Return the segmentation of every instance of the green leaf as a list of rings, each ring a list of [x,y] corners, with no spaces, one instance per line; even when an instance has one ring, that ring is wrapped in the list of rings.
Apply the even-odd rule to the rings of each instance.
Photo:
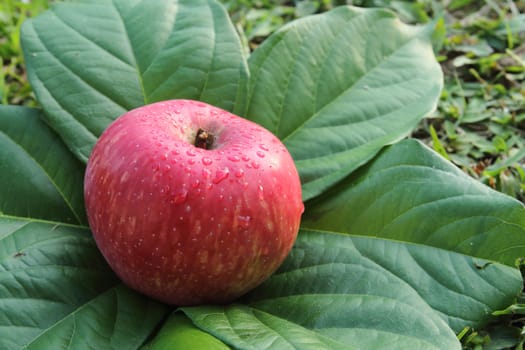
[[[404,25],[389,11],[377,9],[362,9],[346,6],[341,6],[327,13],[296,20],[276,32],[260,45],[249,58],[250,76],[246,106],[239,104],[235,111],[264,126],[284,141],[295,160],[303,183],[303,198],[307,200],[319,194],[373,157],[383,146],[398,140],[410,133],[420,120],[435,108],[442,86],[442,72],[434,56],[430,39],[432,27],[423,28]]]
[[[123,349],[139,347],[164,315],[164,306],[137,294],[122,286],[106,264],[99,252],[87,228],[50,222],[35,221],[4,216],[0,216],[0,349],[69,349],[88,348],[99,349],[116,348]]]
[[[36,218],[70,223],[87,224],[84,206],[83,191],[83,179],[84,167],[73,155],[58,137],[42,120],[42,112],[37,109],[33,109],[17,106],[0,106],[0,173],[2,177],[0,184],[0,213],[21,217]]]
[[[344,344],[336,341],[281,318],[274,316],[270,313],[243,305],[232,305],[228,306],[206,306],[183,308],[183,310],[193,321],[198,326],[214,335],[238,349],[262,350],[267,349],[274,349],[291,350],[295,349],[328,350],[348,350],[353,349]]]
[[[420,302],[421,298],[437,312],[456,332],[467,326],[478,327],[490,321],[493,312],[514,302],[521,289],[523,282],[518,269],[476,258],[427,246],[361,236],[335,235],[324,232],[303,229],[289,259],[271,279],[255,291],[247,298],[251,304],[271,301],[300,294],[311,295],[357,290],[359,295],[377,295],[395,299],[396,293],[405,293],[397,302],[408,302],[409,297],[415,302]],[[385,283],[383,279],[391,279],[388,290],[376,291],[371,283],[373,274],[382,275],[380,283]],[[389,316],[402,322],[404,310],[397,315]],[[340,272],[341,264],[345,264],[345,269]],[[414,290],[410,291],[405,290],[407,285]],[[395,275],[399,280],[392,278],[390,274]],[[312,297],[311,303],[316,304]]]
[[[197,325],[235,348],[248,349],[445,349],[459,349],[460,345],[451,329],[427,304],[404,278],[380,265],[354,244],[352,236],[302,230],[291,254],[276,274],[243,299],[244,305],[232,305],[224,307],[193,307],[182,309]],[[394,261],[399,256],[407,265],[412,261],[403,255],[405,247],[402,243],[368,239],[378,252],[391,251]],[[448,269],[454,261],[445,262]],[[451,291],[447,296],[456,294]]]
[[[46,113],[46,121],[57,131],[80,160],[86,161],[97,138],[110,122],[128,110],[156,101],[177,98],[185,98],[201,100],[226,109],[231,110],[242,87],[239,82],[242,76],[247,74],[245,61],[240,41],[224,8],[214,0],[144,0],[140,1],[116,0],[99,0],[73,3],[54,3],[51,9],[37,17],[25,22],[22,28],[22,44],[27,67],[28,77],[39,101]]]
[[[393,241],[366,237],[352,236],[352,242],[361,254],[397,276],[411,286],[447,323],[456,333],[467,327],[478,329],[494,319],[493,313],[514,303],[523,286],[523,281],[519,270],[508,266],[428,246]]]
[[[372,162],[347,178],[335,187],[307,205],[302,224],[303,228],[318,229],[336,232],[382,237],[401,241],[418,243],[504,263],[513,266],[517,258],[525,256],[525,207],[515,199],[495,191],[471,178],[418,141],[406,140],[386,149]]]
[[[173,313],[164,324],[159,332],[151,342],[141,350],[165,350],[180,349],[203,350],[229,350],[230,348],[219,340],[211,335],[197,328],[186,316],[181,313]]]

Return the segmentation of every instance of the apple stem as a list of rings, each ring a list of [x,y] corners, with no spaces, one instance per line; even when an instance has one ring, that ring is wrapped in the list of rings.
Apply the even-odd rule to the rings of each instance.
[[[194,145],[199,148],[202,148],[208,150],[209,148],[210,150],[213,145],[214,139],[214,135],[211,133],[203,129],[199,128],[197,132]]]

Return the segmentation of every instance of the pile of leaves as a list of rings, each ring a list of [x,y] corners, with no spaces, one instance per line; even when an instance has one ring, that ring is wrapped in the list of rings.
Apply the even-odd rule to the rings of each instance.
[[[0,348],[62,348],[79,346],[158,349],[199,344],[204,348],[284,348],[342,349],[363,348],[436,349],[498,349],[523,347],[521,295],[523,281],[520,271],[525,243],[525,207],[514,198],[523,199],[523,31],[522,2],[488,2],[480,10],[474,1],[437,2],[371,1],[353,2],[364,7],[387,7],[395,11],[347,7],[337,1],[233,1],[195,0],[137,2],[100,0],[57,4],[39,16],[40,8],[13,1],[5,2],[2,20],[4,77],[0,113],[0,257]],[[84,164],[97,137],[112,120],[131,108],[166,98],[196,98],[224,108],[262,124],[281,138],[294,157],[301,177],[306,208],[296,246],[285,263],[267,282],[231,305],[175,309],[144,297],[123,286],[108,268],[92,240],[83,209],[82,186]],[[14,34],[28,15],[21,32],[23,55]]]

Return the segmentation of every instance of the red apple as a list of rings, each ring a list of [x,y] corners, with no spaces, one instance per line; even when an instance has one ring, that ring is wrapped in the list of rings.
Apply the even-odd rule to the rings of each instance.
[[[291,249],[297,234],[303,209],[300,181],[293,160],[283,144],[270,132],[257,124],[205,103],[188,100],[173,100],[147,105],[125,113],[109,126],[97,141],[87,165],[84,187],[88,220],[98,247],[116,274],[130,287],[161,301],[179,306],[230,301],[249,291],[269,277],[281,264]]]

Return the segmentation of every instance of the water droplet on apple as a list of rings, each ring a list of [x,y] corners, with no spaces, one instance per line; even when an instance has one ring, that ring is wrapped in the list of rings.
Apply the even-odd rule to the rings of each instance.
[[[261,151],[257,151],[256,153],[258,157],[263,158],[265,157],[265,153]]]
[[[238,179],[239,178],[243,177],[244,173],[244,170],[242,169],[237,169],[235,173],[235,175]]]
[[[262,185],[259,185],[258,188],[258,196],[259,200],[263,201],[264,199],[264,189]]]
[[[210,178],[211,174],[211,170],[207,169],[209,168],[205,168],[203,169],[202,170],[202,176],[206,179]]]
[[[192,157],[196,155],[196,153],[191,150],[188,150],[186,153],[187,155]]]
[[[233,162],[237,162],[241,160],[240,159],[238,156],[234,155],[232,156],[228,156],[227,159]]]
[[[229,169],[227,168],[222,169],[224,170],[217,170],[215,177],[213,180],[214,185],[215,184],[218,184],[224,180],[229,176]]]
[[[199,187],[200,183],[200,180],[199,179],[195,179],[192,183],[192,188],[196,188]]]
[[[249,215],[245,216],[239,215],[238,218],[239,225],[244,228],[248,228],[250,226],[251,218]]]
[[[251,165],[254,169],[258,169],[260,167],[259,163],[255,162],[252,162]]]
[[[187,200],[188,192],[186,189],[182,189],[178,191],[174,191],[172,201],[173,199],[173,203],[177,204],[181,204],[185,202]]]
[[[248,161],[251,159],[247,156],[243,155],[242,158],[243,161]]]
[[[259,147],[264,151],[269,151],[269,148],[265,145],[264,144],[260,144]]]
[[[213,163],[211,162],[213,162],[211,158],[207,157],[203,157],[202,159],[202,163],[205,165],[209,165]]]

